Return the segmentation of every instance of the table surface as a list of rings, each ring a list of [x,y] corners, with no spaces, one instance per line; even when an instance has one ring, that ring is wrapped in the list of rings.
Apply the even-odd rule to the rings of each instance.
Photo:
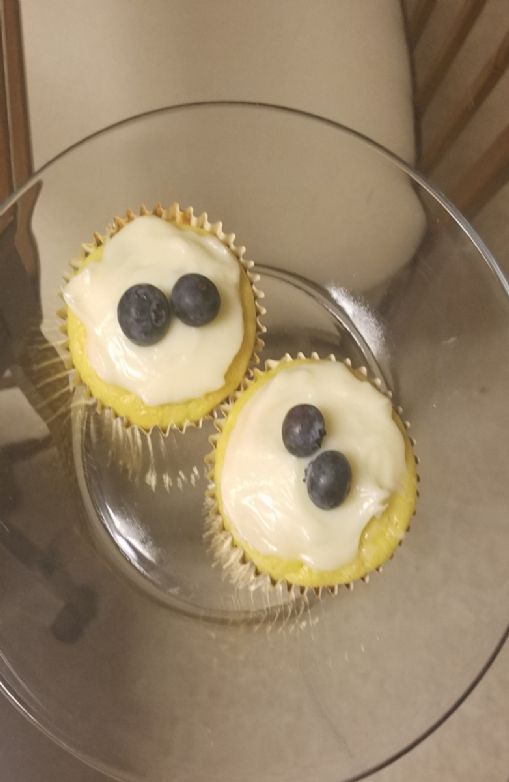
[[[509,782],[509,702],[507,696],[509,689],[509,645],[506,645],[482,681],[463,705],[433,734],[411,752],[371,778],[375,782],[427,782],[437,779],[447,782]],[[4,698],[0,698],[0,734],[10,740],[0,742],[0,763],[4,778],[12,782],[53,782],[58,779],[74,782],[104,782],[107,777],[87,767],[58,747],[24,719]]]

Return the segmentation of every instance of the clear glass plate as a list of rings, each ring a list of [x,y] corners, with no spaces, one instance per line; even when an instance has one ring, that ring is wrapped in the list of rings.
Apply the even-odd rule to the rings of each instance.
[[[509,454],[504,437],[509,425],[509,287],[488,250],[461,216],[417,174],[374,143],[334,123],[300,112],[261,104],[213,103],[172,107],[123,122],[67,150],[41,170],[0,212],[0,439],[0,671],[4,693],[39,727],[82,760],[120,780],[158,782],[163,779],[289,782],[307,776],[327,782],[359,779],[405,752],[441,723],[468,693],[492,661],[507,635]],[[204,458],[212,425],[180,434],[134,438],[121,433],[80,394],[70,397],[64,340],[56,315],[62,278],[81,243],[127,208],[177,200],[222,221],[258,264],[267,310],[265,359],[299,351],[337,354],[367,366],[392,389],[410,421],[420,461],[421,495],[411,533],[383,573],[336,596],[291,601],[282,590],[263,595],[232,587],[212,561],[203,540]]]

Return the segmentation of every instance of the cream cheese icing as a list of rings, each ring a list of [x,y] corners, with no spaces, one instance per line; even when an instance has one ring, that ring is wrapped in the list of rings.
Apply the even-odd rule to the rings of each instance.
[[[86,327],[87,337],[86,349],[89,363],[102,380],[135,393],[148,406],[193,399],[224,385],[226,373],[241,345],[243,337],[243,312],[239,294],[240,266],[234,255],[217,237],[178,227],[158,217],[147,215],[132,221],[105,243],[101,261],[96,263],[92,261],[70,280],[63,292],[66,304]],[[124,335],[117,320],[117,305],[122,294],[132,285],[143,283],[155,285],[169,296],[178,277],[193,272],[203,274],[213,281],[221,294],[220,314],[210,323],[200,328],[188,327],[173,315],[167,333],[157,344],[150,346],[137,346]]]
[[[225,515],[241,538],[260,553],[303,562],[317,571],[333,570],[350,562],[357,554],[361,534],[368,521],[384,511],[393,492],[400,487],[405,471],[405,449],[404,438],[393,419],[391,402],[369,383],[359,380],[344,364],[321,361],[315,363],[290,365],[276,374],[257,390],[240,411],[227,442],[220,479],[220,489]],[[343,504],[333,510],[320,510],[308,497],[304,476],[306,465],[315,457],[303,458],[292,456],[283,445],[281,431],[283,419],[290,408],[301,403],[313,404],[323,412],[327,431],[320,450],[340,450],[349,459],[353,474],[351,490]]]

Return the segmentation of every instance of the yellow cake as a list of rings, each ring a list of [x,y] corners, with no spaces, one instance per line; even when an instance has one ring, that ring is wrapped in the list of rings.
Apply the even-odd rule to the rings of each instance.
[[[252,263],[244,260],[244,248],[235,248],[233,235],[224,235],[220,224],[210,225],[205,214],[195,218],[191,209],[182,211],[175,204],[168,211],[157,207],[151,215],[144,209],[138,217],[129,211],[125,220],[117,219],[109,237],[105,240],[97,234],[95,246],[88,248],[74,265],[74,274],[64,290],[69,348],[73,364],[79,376],[97,402],[113,411],[127,422],[148,430],[154,427],[180,427],[199,422],[239,387],[251,363],[257,362],[256,351],[260,347],[258,314],[263,310],[257,301],[256,278],[251,271]],[[87,324],[79,316],[71,296],[66,294],[76,277],[90,270],[95,272],[110,244],[121,239],[135,227],[138,232],[130,246],[126,240],[115,257],[115,268],[109,254],[110,269],[103,272],[104,284],[128,285],[116,277],[124,274],[121,253],[128,259],[148,242],[141,232],[141,222],[148,219],[164,222],[174,233],[159,237],[159,223],[143,224],[144,234],[149,229],[158,234],[153,241],[156,254],[164,241],[173,242],[164,252],[179,251],[179,269],[185,271],[191,257],[191,271],[198,271],[202,255],[212,271],[217,267],[223,286],[229,285],[228,296],[213,326],[196,329],[177,322],[173,314],[169,327],[170,338],[179,330],[184,340],[182,350],[171,342],[170,360],[164,360],[167,336],[152,348],[132,346],[120,331],[113,315],[104,314],[105,304],[94,322],[98,328],[87,330]],[[102,301],[103,291],[90,273],[89,288],[83,291],[81,299],[83,311]],[[135,281],[151,282],[150,275],[162,280],[164,270],[152,268],[149,258],[142,272],[132,268],[128,271]],[[97,343],[110,328],[112,349],[105,346],[106,338],[97,350],[95,365],[91,358],[91,338]],[[122,372],[125,360],[132,360],[133,368],[124,371],[131,387],[124,387],[123,382],[111,382]],[[146,379],[138,381],[136,374],[146,355],[152,362],[146,371]],[[206,362],[214,362],[214,349],[220,356],[223,368],[207,370]],[[223,264],[229,264],[227,281],[222,280]],[[179,385],[177,398],[171,398],[174,385]],[[227,344],[222,352],[215,344],[222,346],[222,337]],[[158,377],[158,360],[161,367],[161,382]],[[193,393],[193,383],[200,393]],[[103,375],[101,362],[107,367]],[[110,310],[117,300],[112,298]],[[237,340],[232,341],[232,330]]]
[[[340,362],[305,358],[293,360],[288,357],[280,362],[270,362],[265,372],[256,371],[254,380],[225,411],[211,456],[210,523],[216,538],[231,536],[231,546],[241,548],[245,560],[254,564],[257,574],[264,574],[274,581],[310,588],[331,587],[364,578],[390,558],[403,538],[415,509],[416,495],[416,463],[405,426],[387,398],[363,374]],[[328,431],[321,448],[339,443],[354,465],[351,495],[336,510],[322,510],[313,506],[302,487],[307,468],[313,459],[296,457],[286,451],[281,440],[281,425],[284,409],[299,402],[321,402]],[[372,488],[372,505],[359,505],[356,494],[369,499],[369,487],[376,484],[375,477],[384,486]],[[388,457],[394,462],[393,478],[387,463]],[[369,511],[379,503],[378,494],[384,498],[376,512]],[[299,551],[299,556],[287,556],[289,550]],[[363,459],[373,473],[368,474]]]

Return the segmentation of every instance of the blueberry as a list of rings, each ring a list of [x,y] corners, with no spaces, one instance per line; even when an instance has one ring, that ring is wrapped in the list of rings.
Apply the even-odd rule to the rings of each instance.
[[[352,477],[352,472],[350,464],[346,457],[340,452],[331,450],[320,453],[306,468],[305,477],[309,497],[316,506],[325,510],[337,507],[344,501],[350,489]]]
[[[282,425],[282,438],[287,451],[296,456],[309,456],[319,449],[326,432],[324,419],[322,414],[318,408],[309,404],[300,404],[291,408],[286,415]]]
[[[213,282],[203,275],[191,273],[179,278],[174,286],[171,299],[175,313],[179,319],[187,325],[197,327],[204,326],[216,317],[220,309],[221,299],[217,288]]]
[[[170,317],[170,306],[168,298],[161,290],[150,284],[137,284],[127,289],[119,300],[117,311],[118,322],[125,336],[134,343],[141,346],[148,346],[157,343],[164,335],[168,329]]]

